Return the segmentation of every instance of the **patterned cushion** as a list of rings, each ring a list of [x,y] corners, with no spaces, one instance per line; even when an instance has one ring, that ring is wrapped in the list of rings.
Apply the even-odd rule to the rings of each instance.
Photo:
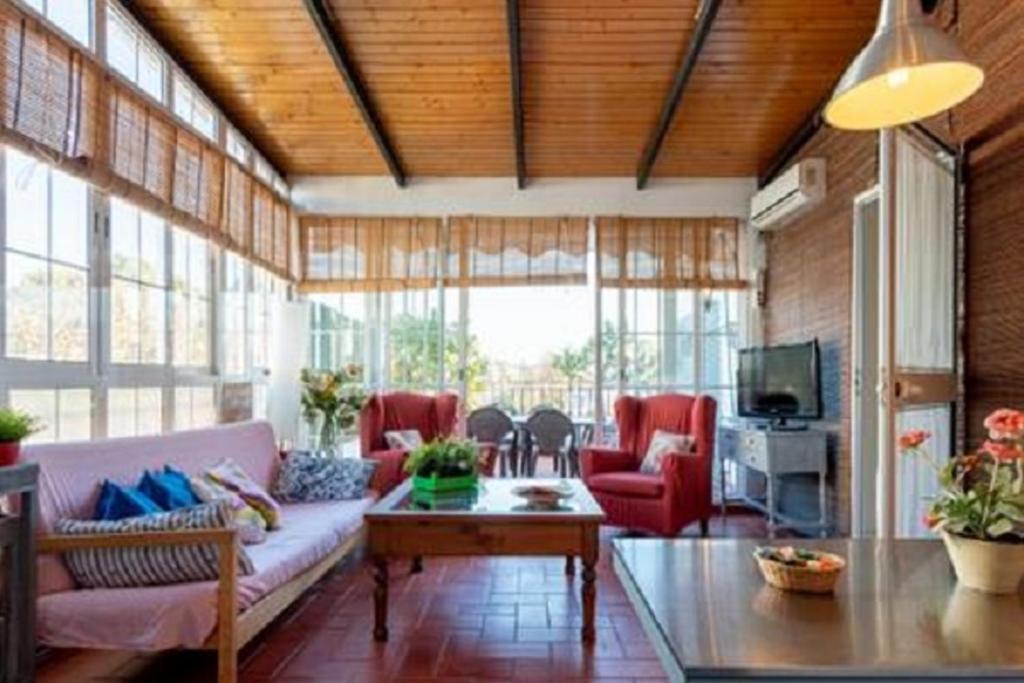
[[[640,467],[640,472],[650,474],[660,473],[662,468],[662,462],[665,456],[671,453],[689,454],[693,452],[696,444],[695,438],[690,435],[678,434],[661,430],[656,430]]]
[[[186,546],[158,546],[82,549],[64,553],[64,559],[77,584],[87,588],[107,588],[134,587],[200,581],[216,580],[219,574],[218,563],[219,548],[213,544]],[[55,526],[56,533],[67,535],[114,534],[191,529],[218,529],[232,527],[232,514],[226,504],[213,504],[113,521],[62,519]],[[243,575],[253,574],[253,563],[243,549],[239,548],[239,572]]]
[[[280,500],[287,502],[307,502],[331,500],[350,500],[363,498],[378,462],[370,459],[325,457],[297,451],[288,455],[280,470],[274,489],[274,495]]]
[[[414,429],[408,430],[394,430],[384,432],[384,437],[390,449],[411,451],[423,445],[423,438],[419,431]]]
[[[245,471],[230,459],[226,458],[213,468],[208,469],[205,473],[207,477],[236,493],[250,506],[258,511],[266,519],[268,529],[279,529],[281,522],[281,511],[279,505],[270,494],[248,476]]]
[[[216,481],[204,475],[190,477],[190,486],[200,500],[205,503],[225,502],[234,515],[234,520],[239,532],[240,539],[245,544],[258,544],[264,542],[267,536],[267,524],[265,519],[262,515],[249,505],[237,494],[223,486]]]

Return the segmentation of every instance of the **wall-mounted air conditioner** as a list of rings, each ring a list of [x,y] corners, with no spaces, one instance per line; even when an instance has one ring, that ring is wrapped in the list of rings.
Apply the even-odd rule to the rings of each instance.
[[[783,226],[802,212],[821,201],[825,197],[826,187],[825,159],[813,158],[801,161],[791,166],[752,198],[750,223],[758,230],[772,230]]]

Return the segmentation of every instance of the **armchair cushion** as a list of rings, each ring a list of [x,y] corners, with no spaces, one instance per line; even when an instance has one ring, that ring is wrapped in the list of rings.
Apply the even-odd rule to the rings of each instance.
[[[588,447],[581,452],[581,471],[583,480],[588,483],[591,476],[607,472],[636,471],[636,461],[632,454],[618,449],[595,447]]]
[[[390,430],[384,432],[384,437],[390,449],[410,451],[414,450],[424,444],[424,440],[418,429],[407,429],[405,430]]]
[[[596,492],[630,497],[653,498],[660,498],[664,491],[664,483],[661,477],[655,474],[645,474],[637,472],[611,472],[592,476],[587,483],[589,488]]]
[[[693,452],[696,444],[694,437],[686,434],[679,434],[659,429],[655,431],[640,467],[640,472],[648,474],[656,474],[661,472],[663,458],[670,453],[688,454]]]

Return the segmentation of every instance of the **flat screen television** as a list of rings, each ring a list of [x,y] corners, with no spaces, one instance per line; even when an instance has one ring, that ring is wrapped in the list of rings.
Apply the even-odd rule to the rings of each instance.
[[[816,340],[804,343],[742,349],[739,353],[737,377],[737,412],[742,417],[770,419],[784,424],[786,419],[811,420],[821,418],[820,373],[820,357],[818,344]]]

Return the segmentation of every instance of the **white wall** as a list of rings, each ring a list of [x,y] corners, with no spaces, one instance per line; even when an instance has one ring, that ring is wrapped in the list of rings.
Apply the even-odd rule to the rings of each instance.
[[[399,188],[389,176],[310,176],[290,178],[293,199],[303,211],[344,215],[410,215],[439,216],[468,214],[537,216],[552,215],[712,216],[729,216],[746,219],[749,214],[749,200],[756,186],[754,178],[700,179],[653,179],[645,190],[637,191],[634,178],[549,178],[530,181],[526,189],[517,191],[514,178],[412,178],[405,188]]]

